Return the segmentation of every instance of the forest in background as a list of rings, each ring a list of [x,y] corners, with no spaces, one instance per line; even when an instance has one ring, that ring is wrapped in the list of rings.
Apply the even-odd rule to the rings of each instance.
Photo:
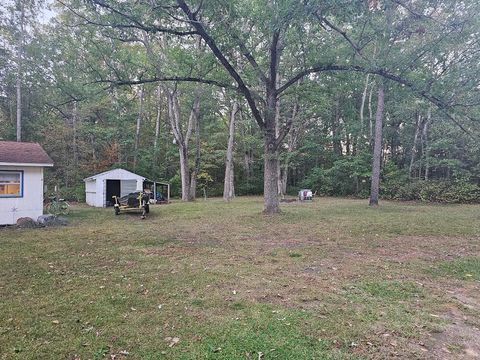
[[[276,1],[272,0],[192,1],[132,2],[93,0],[64,0],[49,4],[35,0],[13,0],[1,7],[0,81],[0,140],[39,141],[55,161],[55,168],[47,171],[46,182],[50,188],[59,184],[63,197],[81,201],[84,197],[83,178],[119,166],[152,179],[172,182],[173,195],[189,200],[204,196],[263,194],[265,166],[276,166],[275,183],[279,194],[295,193],[304,186],[325,195],[369,197],[375,141],[381,166],[379,195],[388,199],[452,202],[475,202],[480,200],[480,94],[480,65],[479,3],[467,1],[439,0],[340,1]],[[42,11],[48,4],[54,10],[51,16]],[[378,140],[376,126],[384,130]],[[267,148],[273,139],[275,150]]]

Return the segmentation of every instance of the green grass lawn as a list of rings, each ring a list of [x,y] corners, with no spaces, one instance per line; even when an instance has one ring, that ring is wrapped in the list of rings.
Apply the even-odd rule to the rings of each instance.
[[[364,200],[321,198],[312,203],[290,203],[282,206],[282,214],[272,217],[262,216],[262,198],[248,197],[226,203],[217,199],[153,207],[147,221],[136,215],[114,216],[112,209],[96,209],[79,206],[72,209],[69,226],[38,229],[0,228],[0,359],[329,359],[374,358],[454,358],[479,354],[480,294],[480,205],[448,206],[386,202],[372,210]]]

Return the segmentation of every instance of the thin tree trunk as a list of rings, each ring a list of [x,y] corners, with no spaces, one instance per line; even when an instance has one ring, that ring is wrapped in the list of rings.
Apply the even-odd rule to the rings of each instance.
[[[143,83],[140,88],[139,99],[139,109],[136,124],[135,141],[134,148],[134,152],[133,169],[135,170],[137,165],[138,153],[139,146],[140,132],[141,124],[143,116],[144,100],[144,88]]]
[[[376,115],[375,128],[374,146],[372,166],[371,192],[369,206],[378,206],[379,196],[380,169],[381,165],[382,139],[383,118],[384,108],[384,87],[383,80],[380,80],[378,88],[378,98]]]
[[[429,107],[428,110],[427,114],[427,118],[424,124],[422,134],[423,132],[424,143],[424,147],[425,167],[425,174],[424,172],[425,181],[428,181],[429,177],[429,146],[428,133],[429,127],[431,120],[431,107]]]
[[[190,187],[190,200],[196,200],[197,178],[200,169],[201,154],[200,149],[200,129],[199,116],[198,109],[194,110],[196,114],[194,120],[195,145],[195,165],[193,170],[191,174]]]
[[[342,156],[342,147],[340,137],[340,106],[339,99],[335,99],[335,106],[334,113],[332,119],[332,142],[334,154],[338,156],[338,157]]]
[[[92,149],[92,158],[93,168],[95,172],[97,169],[97,159],[95,146],[96,146],[95,136],[92,134],[90,137]]]
[[[374,85],[376,83],[372,82],[372,86],[369,93],[368,103],[369,117],[369,143],[371,148],[372,146],[372,144],[374,140],[373,137],[373,118],[372,101]]]
[[[363,132],[364,118],[364,111],[367,94],[369,82],[369,78],[370,74],[367,74],[365,82],[364,90],[363,90],[361,103],[360,110],[360,114],[361,128]]]
[[[161,117],[162,113],[162,100],[161,85],[158,85],[157,89],[156,90],[156,98],[157,110],[155,122],[154,146],[153,150],[152,167],[155,171],[159,169],[158,162],[158,150],[160,130]]]
[[[19,34],[17,46],[17,67],[16,90],[16,139],[18,142],[22,141],[22,82],[23,60],[24,34],[24,24],[25,14],[23,2],[20,0],[16,4],[19,9],[20,13],[19,26]]]
[[[297,144],[298,129],[295,123],[299,107],[298,98],[294,101],[291,117],[292,128],[288,135],[288,140],[287,145],[288,143],[287,155],[286,155],[281,174],[281,193],[283,197],[286,193],[288,181],[289,166],[291,154],[296,148]]]
[[[417,119],[413,144],[412,146],[410,162],[409,169],[409,176],[410,178],[414,177],[412,175],[413,167],[415,160],[417,152],[417,146],[420,129],[422,126],[422,118],[420,114],[418,114]]]
[[[156,91],[157,99],[157,110],[155,126],[154,148],[155,154],[156,154],[158,147],[158,143],[160,131],[160,124],[162,108],[161,88],[159,84]]]
[[[77,115],[78,117],[77,102],[75,101],[73,102],[72,117],[72,132],[73,130],[72,139],[72,146],[73,158],[74,168],[77,169],[78,163],[78,156],[77,135]]]
[[[225,171],[224,188],[223,197],[225,201],[229,201],[235,197],[234,182],[234,169],[233,154],[234,146],[235,124],[235,117],[238,110],[238,102],[235,100],[231,111],[229,125],[229,136],[228,140],[226,156],[225,165]]]
[[[243,118],[243,113],[241,109],[239,111],[239,120],[242,125],[242,129],[243,149],[243,162],[244,168],[247,187],[248,189],[252,175],[252,150],[245,141],[245,140],[250,133],[250,129],[249,124],[244,123]]]

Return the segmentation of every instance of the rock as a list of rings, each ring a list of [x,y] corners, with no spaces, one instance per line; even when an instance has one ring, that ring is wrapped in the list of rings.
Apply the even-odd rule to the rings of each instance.
[[[38,223],[43,224],[41,225],[46,225],[54,221],[55,217],[55,215],[48,214],[46,215],[42,215],[37,218]]]
[[[17,220],[16,224],[18,228],[33,228],[38,227],[39,224],[32,219],[28,217],[22,217]]]
[[[48,214],[46,215],[42,215],[38,217],[37,221],[44,226],[64,226],[68,225],[68,221],[66,218],[60,217],[55,216],[55,215]]]

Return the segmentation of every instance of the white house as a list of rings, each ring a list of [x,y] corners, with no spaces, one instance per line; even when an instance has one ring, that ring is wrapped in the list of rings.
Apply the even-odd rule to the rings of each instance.
[[[142,191],[145,178],[141,176],[123,169],[115,169],[109,171],[103,172],[84,179],[85,184],[86,200],[86,204],[96,207],[105,207],[113,203],[112,196],[124,196],[136,191]]]
[[[38,217],[43,214],[43,194],[44,190],[43,183],[43,167],[53,167],[53,161],[38,143],[33,143],[6,141],[0,141],[0,225],[4,225],[15,224],[18,219],[24,217],[29,217],[36,221]]]

